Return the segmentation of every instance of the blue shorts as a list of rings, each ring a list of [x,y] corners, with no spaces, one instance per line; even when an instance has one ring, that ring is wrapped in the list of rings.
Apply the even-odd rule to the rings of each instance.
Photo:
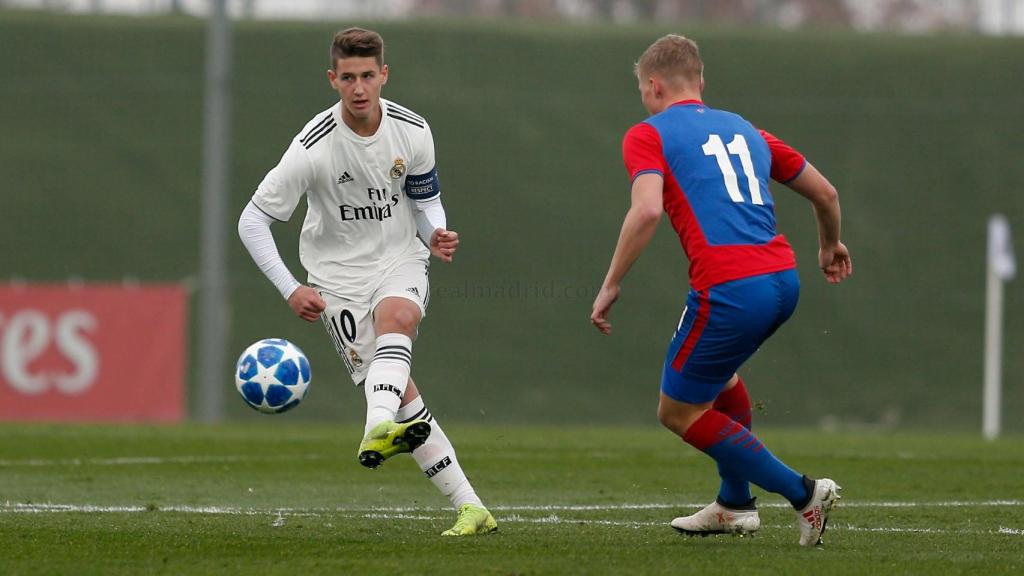
[[[799,297],[799,278],[795,268],[783,271],[745,278],[713,286],[706,290],[689,292],[684,312],[668,350],[663,371],[661,391],[669,397],[684,403],[699,404],[713,401],[740,366],[792,315]]]

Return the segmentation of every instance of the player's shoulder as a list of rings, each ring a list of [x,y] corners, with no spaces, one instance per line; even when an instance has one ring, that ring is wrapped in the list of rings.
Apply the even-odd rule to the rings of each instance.
[[[629,154],[633,151],[640,149],[660,148],[662,140],[658,129],[650,122],[651,118],[648,118],[631,126],[624,134],[622,140],[622,149],[625,154]]]
[[[732,127],[735,130],[741,133],[745,133],[748,137],[753,136],[762,135],[760,130],[750,120],[738,113],[726,110],[716,110],[722,116],[722,123]]]
[[[626,132],[624,136],[625,141],[641,139],[639,140],[655,139],[659,138],[658,131],[657,129],[651,121],[653,117],[652,117],[632,125]]]
[[[302,128],[295,136],[296,141],[308,150],[337,128],[337,121],[335,113],[336,104],[313,116]]]
[[[744,117],[739,113],[724,109],[719,108],[705,107],[707,113],[711,115],[719,122],[741,124],[747,126],[752,126],[752,124]]]
[[[381,105],[384,112],[389,118],[395,120],[395,124],[403,129],[410,130],[427,130],[428,124],[424,117],[410,109],[397,103],[387,99],[381,98]]]

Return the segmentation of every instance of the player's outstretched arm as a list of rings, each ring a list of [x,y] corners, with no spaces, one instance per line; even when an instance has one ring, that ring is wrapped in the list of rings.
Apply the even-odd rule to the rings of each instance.
[[[631,198],[631,206],[625,217],[613,257],[601,289],[593,304],[590,320],[593,325],[604,334],[610,334],[612,326],[608,318],[612,306],[619,296],[621,283],[633,264],[648,244],[656,231],[663,210],[662,203],[663,176],[655,173],[649,173],[638,176],[633,183]]]
[[[819,265],[828,283],[837,284],[852,274],[852,261],[847,247],[840,241],[841,219],[841,211],[837,192],[833,185],[812,165],[808,162],[803,171],[793,180],[787,183],[789,187],[809,200],[812,204],[819,231]]]

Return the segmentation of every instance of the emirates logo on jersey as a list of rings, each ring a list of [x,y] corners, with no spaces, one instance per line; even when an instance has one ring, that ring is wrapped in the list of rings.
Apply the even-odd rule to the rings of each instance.
[[[392,179],[398,179],[402,177],[406,172],[406,167],[402,158],[396,158],[392,167],[389,174]]]
[[[384,188],[377,188],[367,187],[367,198],[371,203],[370,205],[360,206],[345,204],[339,206],[341,221],[348,221],[373,220],[382,221],[393,216],[392,208],[398,205],[399,197],[397,193],[391,192]],[[378,204],[379,201],[384,205]]]

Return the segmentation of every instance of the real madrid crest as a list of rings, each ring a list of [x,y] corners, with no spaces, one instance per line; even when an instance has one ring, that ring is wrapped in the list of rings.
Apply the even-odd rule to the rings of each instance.
[[[353,350],[352,348],[348,349],[348,353],[353,364],[357,369],[363,366],[363,361],[361,357]]]
[[[406,171],[406,167],[404,163],[404,160],[400,158],[395,158],[394,164],[390,170],[390,175],[392,179],[399,179],[404,175]]]

